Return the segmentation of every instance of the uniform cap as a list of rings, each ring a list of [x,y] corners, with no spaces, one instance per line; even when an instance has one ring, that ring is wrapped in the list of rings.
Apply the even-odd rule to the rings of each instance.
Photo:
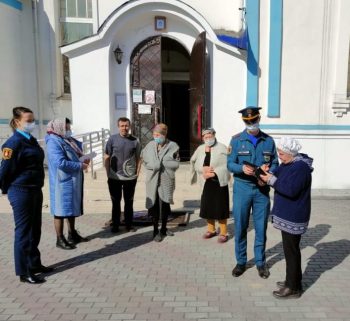
[[[245,121],[251,121],[257,118],[260,114],[259,110],[263,108],[260,107],[249,106],[245,108],[238,111],[238,112],[242,114],[242,119]]]

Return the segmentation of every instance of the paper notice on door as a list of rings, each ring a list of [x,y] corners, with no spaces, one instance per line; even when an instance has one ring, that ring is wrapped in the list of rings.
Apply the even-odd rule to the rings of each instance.
[[[145,90],[145,103],[148,104],[154,104],[155,102],[155,91],[153,90]]]
[[[138,107],[138,114],[151,114],[151,105],[143,104],[139,104]]]

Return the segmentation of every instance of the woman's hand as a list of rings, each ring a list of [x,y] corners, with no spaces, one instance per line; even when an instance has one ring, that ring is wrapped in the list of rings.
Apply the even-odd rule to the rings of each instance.
[[[267,183],[270,178],[270,177],[273,175],[267,172],[265,172],[265,175],[260,175],[260,177],[259,181],[261,180],[262,182]]]
[[[89,166],[89,164],[85,163],[85,160],[82,164],[82,166],[83,170],[87,170]]]
[[[214,168],[211,166],[203,166],[203,174],[202,174],[204,178],[205,179],[211,178],[216,176],[215,175]]]

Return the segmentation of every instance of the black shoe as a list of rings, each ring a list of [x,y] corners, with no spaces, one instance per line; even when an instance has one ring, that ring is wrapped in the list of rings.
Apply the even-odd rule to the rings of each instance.
[[[245,265],[241,265],[237,264],[232,271],[232,276],[234,277],[238,277],[242,275],[245,271],[246,270],[246,266]]]
[[[60,236],[62,237],[57,237],[56,246],[58,248],[60,248],[66,250],[71,250],[76,248],[77,247],[73,244],[68,242],[64,236]]]
[[[126,231],[129,232],[136,232],[137,230],[138,229],[132,226],[130,227],[126,227]]]
[[[22,282],[32,284],[38,284],[46,282],[46,280],[42,278],[35,276],[31,274],[26,274],[28,275],[21,275],[20,278],[20,282]]]
[[[156,242],[160,242],[163,241],[164,237],[161,233],[159,233],[155,236],[154,236],[153,240]]]
[[[290,299],[295,298],[293,299],[299,298],[302,294],[302,290],[293,290],[287,287],[283,287],[276,291],[273,291],[273,295],[275,298],[282,299]]]
[[[257,267],[258,273],[261,278],[266,279],[270,276],[270,273],[268,268],[266,264],[265,265]]]
[[[54,268],[41,265],[41,266],[31,268],[30,271],[30,272],[34,274],[39,273],[49,273],[53,271],[54,269]]]
[[[160,233],[164,236],[174,236],[174,233],[171,231],[167,229],[166,232],[162,232]]]
[[[282,288],[286,287],[286,282],[284,281],[280,281],[276,282],[276,284],[278,288]]]
[[[118,233],[119,231],[119,227],[117,226],[112,226],[111,229],[111,233]]]
[[[79,234],[77,230],[74,230],[74,231],[68,234],[68,242],[75,244],[77,244],[83,242],[87,242],[90,240],[87,238],[83,237]]]

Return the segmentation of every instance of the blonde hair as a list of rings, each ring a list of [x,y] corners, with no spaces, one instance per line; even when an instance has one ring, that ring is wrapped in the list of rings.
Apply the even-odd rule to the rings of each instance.
[[[162,135],[166,136],[168,131],[168,126],[166,124],[162,123],[158,123],[153,129],[153,132],[156,132],[161,134]]]

